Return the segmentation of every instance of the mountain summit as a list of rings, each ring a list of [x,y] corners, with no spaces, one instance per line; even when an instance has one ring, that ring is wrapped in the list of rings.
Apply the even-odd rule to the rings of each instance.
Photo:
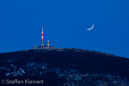
[[[110,54],[94,51],[85,50],[72,48],[55,48],[51,49],[37,49],[23,50],[15,52],[3,53],[0,54],[0,79],[9,79],[13,80],[16,79],[23,80],[28,79],[32,80],[33,83],[28,82],[28,83],[23,82],[22,84],[44,84],[44,86],[108,86],[119,86],[129,86],[129,59],[127,58],[117,56]],[[43,80],[43,83],[38,83],[33,81],[36,80]],[[14,82],[13,82],[15,84],[19,84]],[[3,84],[7,84],[7,82]]]

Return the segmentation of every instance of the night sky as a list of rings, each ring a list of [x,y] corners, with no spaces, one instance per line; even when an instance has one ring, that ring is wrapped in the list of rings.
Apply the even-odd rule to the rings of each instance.
[[[31,49],[35,46],[33,45],[39,46],[41,43],[41,36],[42,24],[44,27],[44,43],[45,45],[48,39],[50,41],[50,45],[55,47],[58,48],[76,48],[90,50],[103,52],[125,57],[129,58],[129,0],[0,0],[0,53],[17,51],[20,50],[27,49]],[[94,26],[93,30],[88,31],[86,29],[91,27],[94,22]]]

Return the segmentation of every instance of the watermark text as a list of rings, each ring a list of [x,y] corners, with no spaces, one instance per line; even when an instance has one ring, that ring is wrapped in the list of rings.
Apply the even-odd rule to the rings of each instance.
[[[40,80],[28,79],[23,80],[15,79],[3,79],[2,81],[1,79],[1,84],[9,84],[7,85],[14,84],[44,84],[44,80]]]

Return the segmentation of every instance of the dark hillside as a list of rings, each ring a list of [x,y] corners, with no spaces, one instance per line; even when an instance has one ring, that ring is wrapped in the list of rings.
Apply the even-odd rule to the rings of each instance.
[[[44,81],[44,85],[48,86],[53,85],[53,86],[60,85],[70,86],[74,85],[79,86],[77,85],[84,86],[93,85],[93,86],[97,84],[99,85],[101,80],[101,84],[108,84],[113,84],[114,86],[113,80],[120,84],[123,83],[127,85],[128,84],[129,74],[129,59],[123,57],[119,57],[114,55],[98,52],[79,49],[69,48],[61,48],[57,49],[49,50],[44,49],[26,50],[8,53],[1,53],[0,56],[0,75],[1,79],[5,78],[9,78],[13,79],[18,78],[25,79],[29,78],[34,79],[43,79]]]

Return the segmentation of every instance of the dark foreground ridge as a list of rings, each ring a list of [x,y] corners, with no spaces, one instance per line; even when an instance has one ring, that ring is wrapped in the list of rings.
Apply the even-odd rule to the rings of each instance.
[[[54,49],[36,49],[24,50],[15,52],[7,53],[1,53],[0,56],[0,79],[8,79],[15,80],[14,82],[10,82],[10,83],[6,81],[4,84],[18,84],[15,79],[21,80],[27,80],[29,81],[19,83],[23,85],[34,84],[43,84],[45,86],[102,86],[106,85],[111,86],[129,86],[129,60],[128,58],[120,57],[113,55],[99,52],[72,48],[56,48]],[[38,82],[34,81],[35,80],[41,80]],[[42,80],[44,81],[42,82],[44,83],[40,82]]]

